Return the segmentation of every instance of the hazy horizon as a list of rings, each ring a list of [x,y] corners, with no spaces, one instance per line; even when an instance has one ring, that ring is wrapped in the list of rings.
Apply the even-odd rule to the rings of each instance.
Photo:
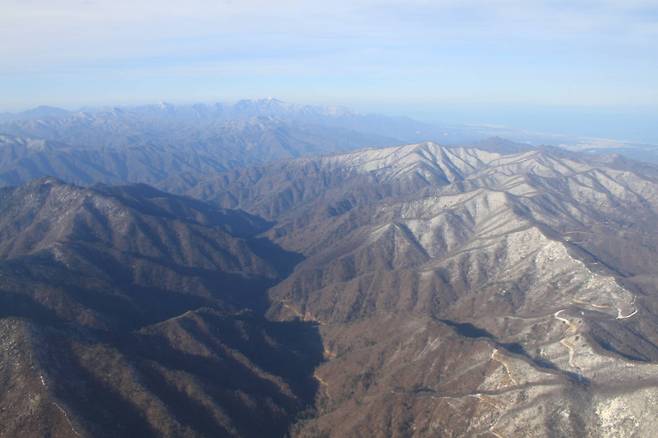
[[[512,105],[444,104],[437,103],[390,105],[380,105],[352,103],[291,101],[275,96],[253,98],[264,99],[269,97],[298,105],[339,106],[365,114],[379,114],[397,117],[407,117],[432,124],[496,126],[515,130],[556,135],[599,138],[638,143],[658,144],[658,109],[626,107],[621,108],[601,107],[524,106]],[[129,103],[100,103],[82,106],[70,105],[58,105],[49,103],[12,109],[4,112],[17,113],[43,106],[60,108],[72,111],[115,106],[126,107],[155,104],[164,102],[179,105],[223,103],[231,104],[239,100],[217,99],[194,100],[178,99],[161,99],[156,101],[148,101]]]
[[[580,134],[658,143],[658,55],[658,3],[652,0],[593,0],[588,2],[485,0],[452,1],[340,0],[328,4],[290,0],[280,2],[192,0],[183,4],[171,1],[43,0],[30,1],[4,0],[0,31],[4,43],[0,49],[0,111],[15,111],[41,105],[68,107],[138,104],[163,100],[177,102],[224,101],[271,96],[295,103],[339,104],[361,110],[455,123],[486,123],[572,133],[574,124],[582,126]]]

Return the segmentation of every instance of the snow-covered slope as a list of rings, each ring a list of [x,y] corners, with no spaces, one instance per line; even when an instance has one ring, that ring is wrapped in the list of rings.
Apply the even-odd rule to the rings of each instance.
[[[409,436],[455,435],[534,436],[647,436],[656,425],[652,405],[658,396],[655,386],[658,374],[658,274],[658,179],[651,169],[618,166],[551,149],[503,155],[471,148],[450,149],[430,142],[291,162],[232,172],[202,183],[192,191],[197,196],[262,215],[277,222],[269,236],[288,249],[305,255],[293,274],[270,291],[271,318],[298,318],[319,323],[328,361],[316,372],[322,388],[320,416],[304,425],[304,434],[363,435],[392,435],[403,428]]]

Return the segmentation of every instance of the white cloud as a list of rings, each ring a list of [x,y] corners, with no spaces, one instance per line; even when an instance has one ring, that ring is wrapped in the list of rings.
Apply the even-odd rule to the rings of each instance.
[[[630,29],[642,21],[641,11],[658,8],[658,2],[647,0],[604,0],[580,2],[523,0],[464,0],[460,1],[434,0],[337,0],[330,2],[287,0],[272,1],[252,0],[233,1],[189,0],[183,2],[171,0],[1,0],[0,31],[3,41],[1,51],[14,53],[46,46],[88,42],[122,41],[122,35],[145,41],[208,35],[280,33],[292,36],[353,35],[383,35],[387,29],[405,34],[423,31],[431,34],[440,30],[478,36],[484,33],[511,34],[515,32],[546,37],[559,37],[563,34],[601,33],[612,28],[619,30]]]
[[[658,77],[658,68],[646,53],[658,53],[658,1],[642,0],[336,0],[332,1],[264,0],[0,0],[0,76],[9,77],[68,75],[74,79],[101,76],[105,78],[200,77],[254,75],[295,78],[332,76],[335,81],[356,77],[377,80],[389,76],[388,89],[401,78],[415,76],[424,78],[425,83],[462,80],[465,87],[476,88],[478,93],[509,95],[523,80],[530,100],[536,95],[580,98],[579,89],[592,98],[616,93],[616,99],[635,99],[648,84],[658,85],[644,76],[638,80],[637,74]],[[598,72],[614,57],[623,57],[630,73],[610,80],[606,83]],[[446,93],[452,86],[441,84],[440,93]],[[552,70],[551,55],[561,69]],[[553,88],[542,85],[550,77]]]

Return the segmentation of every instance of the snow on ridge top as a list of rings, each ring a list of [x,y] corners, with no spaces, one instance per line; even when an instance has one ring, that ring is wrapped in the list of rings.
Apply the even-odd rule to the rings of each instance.
[[[571,175],[592,169],[592,166],[586,163],[567,158],[558,157],[558,158],[539,150],[534,150],[511,155],[506,155],[489,163],[492,171],[517,173],[520,172],[526,173],[531,172],[545,177],[564,175]]]
[[[463,173],[470,173],[484,167],[490,162],[500,159],[502,155],[496,153],[483,151],[475,148],[449,148],[433,142],[423,142],[425,143],[412,144],[383,148],[366,149],[344,154],[326,157],[322,160],[328,164],[347,166],[361,172],[370,172],[388,170],[397,173],[405,173],[405,169],[410,171],[421,165],[426,165],[448,175]]]
[[[45,176],[38,178],[36,178],[23,185],[22,187],[32,188],[46,185],[55,186],[62,186],[66,187],[77,188],[76,186],[68,184],[56,177],[52,176]]]

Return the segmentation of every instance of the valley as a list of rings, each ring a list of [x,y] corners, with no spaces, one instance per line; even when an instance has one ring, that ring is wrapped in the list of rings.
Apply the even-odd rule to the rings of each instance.
[[[649,436],[657,426],[654,406],[658,395],[658,232],[658,167],[615,157],[590,156],[552,147],[531,148],[497,139],[464,147],[427,142],[354,150],[366,136],[344,147],[315,145],[292,150],[289,136],[281,155],[243,154],[238,164],[199,144],[165,146],[102,134],[79,121],[80,115],[66,115],[66,127],[42,141],[5,134],[0,145],[0,260],[0,386],[0,437],[26,433],[33,436],[382,436]],[[285,133],[247,112],[240,129]],[[86,148],[67,144],[86,129],[90,132]],[[249,150],[242,130],[235,134],[237,150]],[[201,108],[186,116],[204,119]],[[123,124],[126,115],[111,115]]]

